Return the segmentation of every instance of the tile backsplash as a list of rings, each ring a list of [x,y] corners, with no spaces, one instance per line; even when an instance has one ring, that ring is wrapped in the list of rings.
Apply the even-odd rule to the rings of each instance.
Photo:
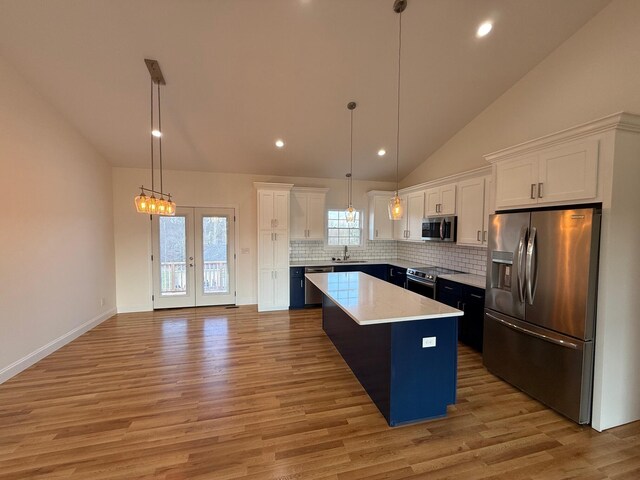
[[[360,260],[374,260],[395,259],[423,264],[440,266],[484,276],[486,272],[486,247],[471,247],[445,243],[423,242],[372,241],[366,240],[364,248],[354,249],[349,250],[350,258]],[[323,241],[290,240],[289,255],[290,261],[297,262],[311,260],[328,260],[333,257],[341,257],[343,253],[343,248],[327,247]]]
[[[343,247],[327,247],[322,240],[316,241],[290,240],[289,253],[290,261],[295,262],[311,260],[328,260],[334,257],[342,257],[343,253]],[[351,259],[364,260],[370,260],[397,259],[397,241],[373,241],[365,240],[364,248],[355,248],[349,249],[349,254]]]
[[[406,261],[415,261],[423,264],[440,266],[469,273],[486,276],[486,263],[487,249],[484,247],[479,247],[459,246],[454,244],[444,243],[425,242],[421,243],[398,242],[398,259]]]

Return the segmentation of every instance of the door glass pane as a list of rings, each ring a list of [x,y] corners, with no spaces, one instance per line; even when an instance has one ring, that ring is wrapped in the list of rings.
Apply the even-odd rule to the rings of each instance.
[[[160,291],[161,295],[186,295],[187,291],[186,278],[186,218],[181,216],[169,217],[159,216],[159,223],[160,280]]]
[[[206,216],[202,218],[202,239],[204,264],[203,273],[203,290],[205,294],[218,293],[227,293],[229,289],[228,251],[227,238],[228,220],[227,216],[217,217]]]

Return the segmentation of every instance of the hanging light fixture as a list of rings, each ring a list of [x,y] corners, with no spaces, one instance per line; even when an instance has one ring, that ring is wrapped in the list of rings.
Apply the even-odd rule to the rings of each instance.
[[[350,112],[350,171],[346,175],[348,182],[348,206],[345,212],[346,219],[348,223],[354,223],[355,219],[355,214],[356,212],[352,204],[352,194],[353,190],[352,185],[353,177],[352,179],[353,169],[353,111],[356,107],[356,103],[352,101],[347,104],[347,107]]]
[[[145,63],[149,71],[151,78],[151,128],[150,132],[151,144],[151,188],[140,187],[141,190],[140,195],[136,196],[134,200],[137,212],[153,215],[158,215],[171,216],[175,215],[176,204],[172,201],[171,194],[164,192],[163,187],[162,142],[161,108],[160,95],[160,85],[166,84],[158,63],[156,60],[145,59]],[[160,191],[155,190],[154,149],[154,137],[158,142]],[[157,88],[157,101],[158,115],[157,128],[155,128],[154,121],[154,84]],[[157,199],[155,194],[159,194]]]
[[[402,12],[407,8],[407,0],[395,0],[393,7],[394,11],[399,14],[399,27],[398,56],[398,68],[397,91],[397,123],[396,146],[396,188],[394,196],[390,200],[388,206],[388,212],[391,220],[401,220],[404,214],[404,201],[398,196],[399,184],[399,178],[398,174],[399,166],[399,150],[400,128],[400,93],[401,73],[402,17]]]

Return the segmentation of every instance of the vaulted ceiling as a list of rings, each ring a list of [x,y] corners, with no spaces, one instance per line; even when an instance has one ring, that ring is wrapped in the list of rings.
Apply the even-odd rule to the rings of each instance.
[[[146,167],[149,163],[149,76],[143,58],[158,59],[167,82],[162,92],[165,167],[172,169],[340,178],[348,171],[349,141],[349,113],[345,105],[352,99],[359,104],[354,113],[354,179],[395,180],[395,160],[398,15],[392,11],[393,0],[0,0],[0,54],[115,166]],[[605,6],[610,0],[410,0],[402,21],[403,30],[400,153],[400,178],[405,176]],[[486,19],[494,22],[493,32],[485,38],[475,38],[476,27]],[[274,148],[277,137],[287,142],[282,150]],[[381,147],[389,152],[383,157],[376,156]]]

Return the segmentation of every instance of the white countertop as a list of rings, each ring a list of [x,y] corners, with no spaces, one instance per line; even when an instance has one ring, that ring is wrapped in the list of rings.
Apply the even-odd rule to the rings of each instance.
[[[326,266],[351,265],[353,266],[362,265],[382,265],[387,264],[402,268],[418,268],[432,266],[414,262],[410,262],[403,260],[379,259],[381,260],[367,260],[355,262],[334,262],[330,260],[314,260],[290,262],[290,267],[303,267],[307,266],[311,267]]]
[[[486,277],[478,275],[472,274],[445,274],[443,275],[439,275],[438,278],[444,279],[461,283],[472,286],[477,288],[486,289]]]
[[[461,316],[463,312],[449,306],[371,276],[360,272],[337,272],[333,273],[313,273],[304,275],[356,322],[360,325],[366,325],[448,317]]]

